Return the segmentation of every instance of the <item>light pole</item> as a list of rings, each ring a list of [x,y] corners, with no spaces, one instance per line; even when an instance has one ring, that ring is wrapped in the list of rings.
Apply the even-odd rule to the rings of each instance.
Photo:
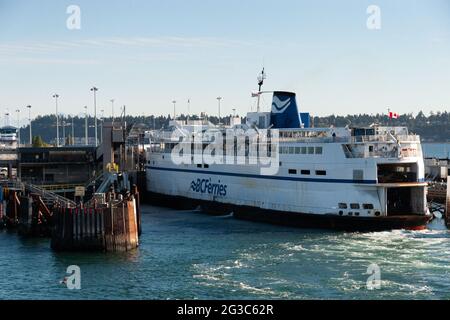
[[[31,105],[28,105],[27,107],[29,111],[29,137],[30,147],[32,144],[32,129],[31,112],[31,107],[32,109]]]
[[[104,115],[104,111],[102,108],[101,113],[101,120],[100,135],[100,142],[103,143],[103,131]]]
[[[9,116],[10,116],[9,111],[6,111],[5,114],[5,126],[9,126],[10,125],[10,121]]]
[[[20,148],[21,137],[20,132],[20,109],[16,109],[17,116],[17,120],[18,136],[18,144]]]
[[[218,123],[219,125],[221,124],[220,115],[220,110],[222,97],[217,97],[218,103],[218,115],[219,119]]]
[[[174,106],[174,121],[176,118],[176,102],[178,101],[174,100],[172,102]]]
[[[55,98],[56,112],[56,126],[57,130],[56,137],[56,146],[59,147],[59,123],[58,106],[58,101],[59,95],[54,93],[53,98]]]
[[[85,111],[85,144],[87,147],[88,143],[88,117],[87,106],[84,107]]]
[[[112,119],[112,123],[114,123],[114,101],[116,100],[112,99],[110,100],[111,104],[111,111]]]
[[[62,122],[63,130],[63,141],[62,145],[65,146],[66,144],[66,138],[65,131],[66,123],[64,119],[64,117]]]
[[[96,148],[98,146],[98,142],[97,138],[98,134],[97,129],[97,112],[96,107],[97,109],[96,102],[96,93],[98,90],[99,89],[94,86],[90,89],[93,92],[94,96],[94,119],[95,137],[95,144]]]
[[[187,102],[188,104],[188,111],[187,120],[189,120],[190,116],[190,100],[189,98]]]
[[[75,138],[74,133],[75,135],[74,126],[74,116],[72,116],[72,134],[71,141],[71,145],[74,145],[75,143]]]

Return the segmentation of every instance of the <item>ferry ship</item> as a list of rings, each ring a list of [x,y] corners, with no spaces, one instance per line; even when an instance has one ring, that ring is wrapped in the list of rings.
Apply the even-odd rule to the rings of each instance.
[[[258,98],[257,111],[248,113],[245,125],[231,121],[229,125],[214,125],[205,120],[187,121],[172,121],[169,127],[148,133],[151,143],[147,156],[146,171],[148,197],[163,204],[187,204],[201,207],[207,211],[232,214],[238,218],[298,227],[325,228],[353,231],[374,231],[398,229],[424,229],[431,218],[426,199],[427,185],[424,179],[424,163],[419,135],[408,133],[407,127],[390,127],[373,125],[369,127],[321,128],[310,127],[308,115],[299,113],[295,93],[277,91],[273,92],[261,91],[264,73],[259,78],[259,90],[254,96]],[[271,111],[260,111],[260,97],[264,94],[272,94]]]
[[[18,137],[17,139],[18,133],[18,129],[15,127],[7,125],[8,126],[1,127],[0,130],[0,149],[16,149],[18,146]]]

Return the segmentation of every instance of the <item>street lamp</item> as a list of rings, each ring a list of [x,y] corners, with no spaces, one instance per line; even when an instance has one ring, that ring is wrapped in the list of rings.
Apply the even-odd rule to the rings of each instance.
[[[20,132],[20,109],[16,109],[17,116],[17,120],[18,136],[18,144],[20,148],[21,137]]]
[[[55,94],[51,97],[55,98],[56,112],[56,126],[57,130],[56,137],[56,144],[58,148],[59,146],[59,123],[58,106],[58,101],[59,95],[57,94]]]
[[[221,124],[220,115],[220,110],[222,97],[217,97],[218,103],[218,112],[219,120],[218,124],[220,125]]]
[[[104,111],[102,108],[101,113],[101,120],[100,135],[100,142],[103,143],[103,131],[104,115]]]
[[[65,146],[66,144],[66,137],[65,133],[66,121],[65,122],[64,117],[62,122],[63,132],[63,141],[62,145]]]
[[[5,125],[8,126],[10,125],[10,121],[9,116],[10,116],[9,111],[6,111],[5,116]]]
[[[87,109],[88,107],[86,106],[84,107],[85,111],[85,145],[88,145],[88,114]]]
[[[32,144],[32,130],[31,113],[31,107],[32,109],[31,105],[28,105],[27,107],[29,111],[29,137],[30,147]]]
[[[188,104],[188,111],[187,120],[189,120],[190,116],[190,100],[189,98],[187,102]]]
[[[72,115],[71,117],[72,125],[72,132],[71,143],[69,144],[74,145],[75,143],[75,138],[74,123],[74,117],[76,116]]]
[[[96,93],[98,90],[98,88],[94,86],[90,89],[93,93],[94,97],[94,119],[95,137],[95,144],[96,148],[98,145],[97,134],[98,136],[97,127],[97,112],[96,107],[97,109],[96,102]]]
[[[112,99],[110,100],[111,104],[111,111],[112,119],[112,123],[114,123],[114,101],[116,100]]]
[[[172,102],[174,106],[174,121],[176,118],[176,102],[178,101],[174,100]]]

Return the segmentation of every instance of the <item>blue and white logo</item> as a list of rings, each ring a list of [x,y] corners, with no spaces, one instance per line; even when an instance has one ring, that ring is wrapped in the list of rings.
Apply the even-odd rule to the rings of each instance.
[[[200,179],[194,180],[191,182],[190,189],[195,192],[205,194],[211,194],[215,196],[226,196],[227,192],[227,185],[221,184],[220,180],[216,183],[212,183],[211,177],[210,179]]]
[[[288,98],[288,99],[284,101],[280,100],[280,98],[276,96],[273,97],[272,108],[272,113],[282,113],[289,107],[291,103],[291,99]]]

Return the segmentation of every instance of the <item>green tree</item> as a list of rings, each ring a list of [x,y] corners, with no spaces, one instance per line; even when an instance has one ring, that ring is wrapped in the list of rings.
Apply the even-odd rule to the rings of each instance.
[[[33,139],[33,144],[32,142],[33,147],[38,147],[36,148],[43,147],[48,147],[49,145],[44,142],[41,137],[42,136],[34,136]]]

